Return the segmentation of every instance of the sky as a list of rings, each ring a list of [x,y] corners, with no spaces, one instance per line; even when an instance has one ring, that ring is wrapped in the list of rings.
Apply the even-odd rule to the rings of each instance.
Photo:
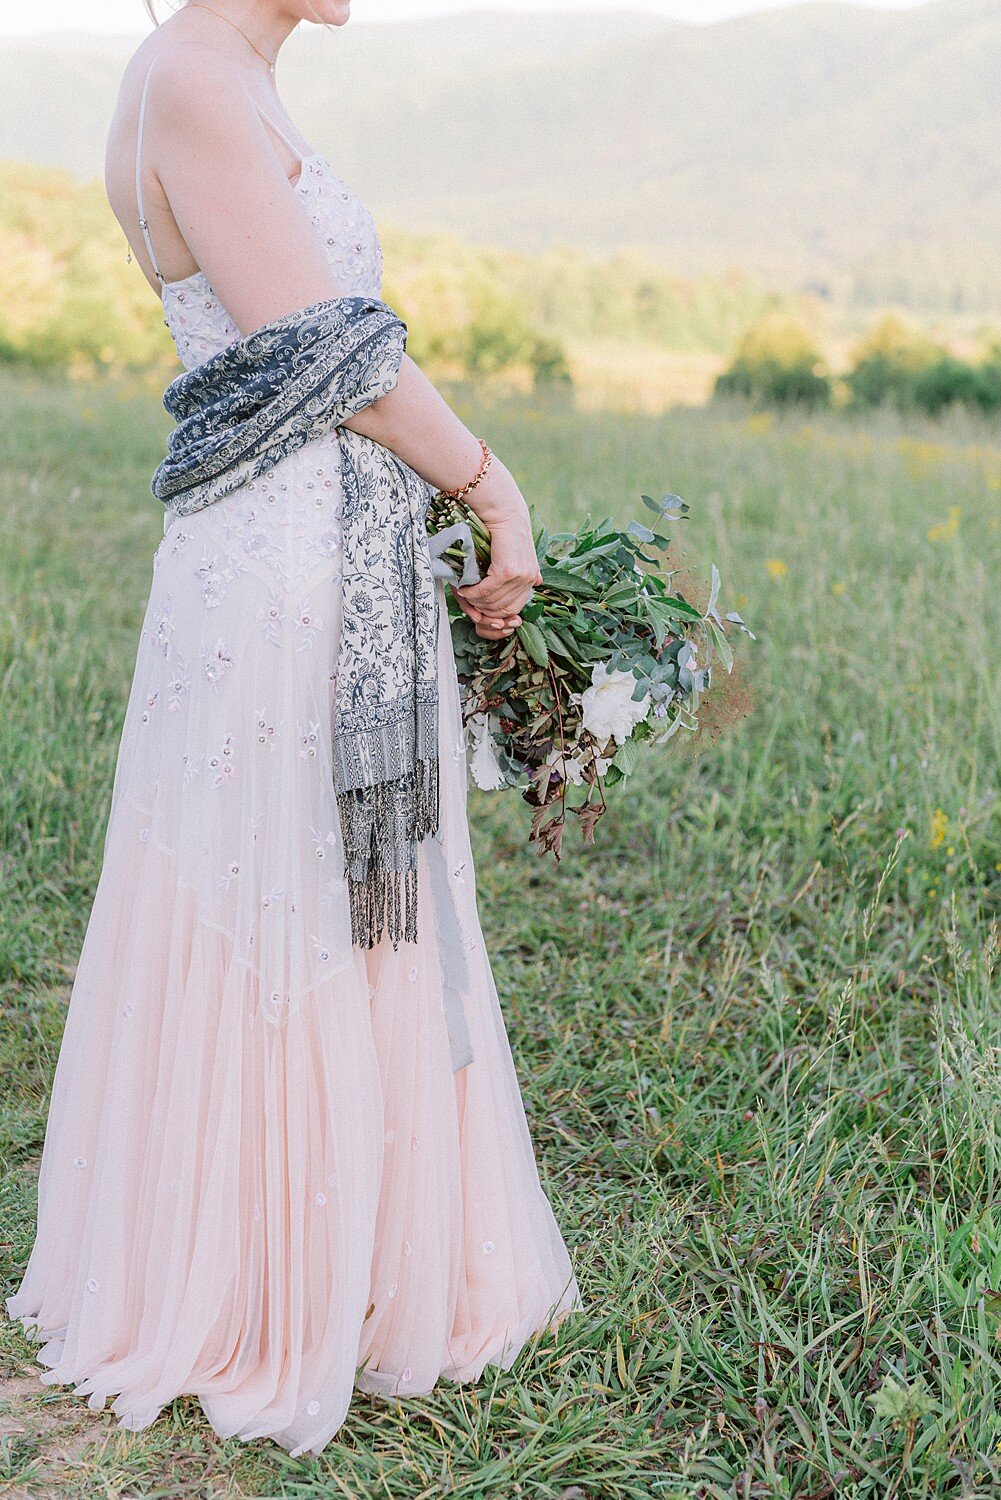
[[[665,15],[692,22],[709,23],[736,15],[794,4],[802,0],[624,0],[617,6],[614,0],[355,0],[352,19],[354,23],[451,13],[480,8],[532,11],[633,9]],[[116,33],[141,33],[148,28],[141,0],[0,0],[0,34],[25,35],[64,30]],[[923,0],[847,0],[885,10],[906,10]],[[158,0],[158,14],[167,15],[172,0]]]

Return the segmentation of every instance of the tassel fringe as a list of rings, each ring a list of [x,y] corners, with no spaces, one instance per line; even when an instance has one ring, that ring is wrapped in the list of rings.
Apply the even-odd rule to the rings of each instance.
[[[400,779],[346,792],[337,797],[346,857],[353,944],[370,949],[386,935],[396,949],[401,941],[417,942],[418,845],[424,838],[437,833],[439,821],[439,765],[437,756],[417,762],[416,771]]]

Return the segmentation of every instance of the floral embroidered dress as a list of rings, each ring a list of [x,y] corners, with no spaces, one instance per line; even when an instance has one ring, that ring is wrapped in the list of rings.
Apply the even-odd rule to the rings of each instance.
[[[439,597],[441,836],[471,977],[463,1001],[474,1061],[452,1071],[435,925],[425,920],[418,944],[353,948],[331,763],[331,707],[336,688],[340,559],[338,442],[334,432],[281,461],[268,476],[189,518],[165,517],[119,750],[102,870],[75,979],[51,1099],[40,1177],[37,1235],[22,1282],[6,1306],[39,1339],[43,1383],[71,1385],[98,1410],[110,1399],[123,1427],[144,1428],[179,1393],[195,1393],[220,1436],[270,1437],[295,1454],[321,1451],[345,1420],[353,1388],[397,1398],[430,1390],[439,1378],[475,1381],[489,1362],[507,1368],[532,1334],[582,1305],[571,1262],[542,1185],[478,917],[465,807],[466,755],[450,636]],[[371,215],[320,156],[304,156],[296,186],[344,292],[379,296],[382,254]],[[164,314],[182,362],[191,369],[238,335],[202,273],[162,286]],[[422,846],[420,910],[433,910]]]

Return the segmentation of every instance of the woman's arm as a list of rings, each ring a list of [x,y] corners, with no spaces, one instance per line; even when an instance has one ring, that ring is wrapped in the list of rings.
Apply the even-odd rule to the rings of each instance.
[[[256,106],[225,58],[201,46],[184,42],[158,56],[149,91],[147,115],[151,159],[177,225],[196,262],[242,334],[329,297],[343,296],[302,202],[281,165]],[[411,358],[405,354],[395,388],[344,424],[392,450],[434,488],[460,488],[477,472],[482,456],[478,441]],[[497,459],[468,499],[492,533],[492,563],[486,580],[456,595],[482,635],[507,636],[518,619],[517,613],[539,576],[525,501],[507,468]]]
[[[412,359],[405,354],[395,388],[343,424],[386,446],[437,489],[459,489],[477,473],[483,458],[479,443]],[[532,585],[540,580],[527,505],[513,476],[495,455],[488,472],[467,497],[467,502],[491,533],[491,565],[486,579],[455,594],[460,604],[475,623],[498,619],[509,623],[499,631],[482,628],[478,633],[495,638],[510,633]]]

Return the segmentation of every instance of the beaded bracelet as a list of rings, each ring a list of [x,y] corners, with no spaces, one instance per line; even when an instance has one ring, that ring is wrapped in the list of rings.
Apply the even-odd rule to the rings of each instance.
[[[459,500],[473,490],[480,482],[488,470],[493,458],[492,451],[483,439],[478,438],[483,455],[479,469],[473,479],[460,489],[439,491],[439,498],[450,501]]]

